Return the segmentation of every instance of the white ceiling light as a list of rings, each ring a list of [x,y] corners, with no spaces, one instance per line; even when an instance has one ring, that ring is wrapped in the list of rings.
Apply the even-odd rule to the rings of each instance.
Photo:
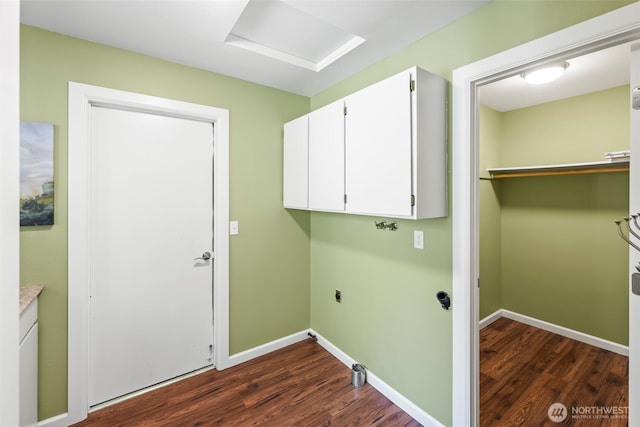
[[[532,69],[521,74],[522,78],[530,84],[544,84],[555,80],[560,77],[569,65],[566,61],[559,63],[555,63]]]

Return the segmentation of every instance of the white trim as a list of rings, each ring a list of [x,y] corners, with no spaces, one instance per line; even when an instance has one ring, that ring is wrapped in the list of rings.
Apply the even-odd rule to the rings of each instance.
[[[249,51],[296,66],[316,72],[320,71],[333,63],[366,41],[364,38],[354,35],[342,45],[317,62],[299,57],[280,50],[274,49],[268,46],[232,34],[228,34],[225,43],[248,50]]]
[[[600,348],[625,356],[629,357],[629,347],[624,345],[591,335],[558,325],[535,318],[504,309],[501,309],[497,311],[481,320],[479,324],[480,329],[485,328],[498,319],[504,317],[525,324],[571,339]]]
[[[597,347],[626,356],[629,356],[629,347],[594,336],[541,320],[507,310],[503,309],[502,316],[552,333]]]
[[[632,274],[637,272],[635,267],[640,261],[640,254],[633,248],[629,246],[629,352],[630,356],[629,371],[629,393],[628,400],[634,409],[629,415],[629,425],[634,426],[640,425],[640,412],[637,407],[640,397],[640,361],[637,356],[640,349],[640,299],[632,292]],[[634,151],[636,157],[631,161],[629,177],[630,186],[629,191],[629,213],[634,214],[640,211],[640,165],[638,161],[638,153],[640,149],[640,110],[630,109],[630,143],[629,148]],[[631,46],[630,65],[630,88],[640,87],[640,42]]]
[[[228,240],[229,234],[229,110],[71,82],[69,86],[69,129],[68,152],[69,165],[68,238],[68,409],[67,423],[73,424],[86,418],[88,410],[88,290],[86,285],[89,281],[90,218],[89,211],[90,189],[88,185],[90,157],[89,130],[91,105],[99,104],[205,121],[214,122],[214,259],[214,353],[216,369],[223,369],[229,365],[229,310],[228,306],[229,266]]]
[[[516,74],[528,66],[578,55],[582,53],[632,40],[640,36],[640,1],[603,15],[460,68],[453,71],[453,126],[453,187],[453,292],[456,298],[456,308],[453,314],[453,376],[452,411],[453,427],[474,426],[478,424],[478,354],[477,349],[478,331],[477,298],[478,256],[478,214],[477,193],[478,167],[475,93],[477,84]],[[631,413],[640,410],[636,402],[630,402]]]
[[[233,355],[229,357],[229,367],[234,366],[264,355],[274,351],[309,338],[308,334],[310,330],[305,330],[290,335],[264,344]]]
[[[38,422],[38,427],[66,427],[72,424],[68,421],[69,417],[68,413],[63,413],[46,419]]]
[[[0,333],[0,425],[18,425],[19,421],[19,379],[19,315],[18,311],[20,251],[18,202],[19,198],[19,159],[20,83],[20,1],[0,1],[0,77],[0,153]]]
[[[366,376],[366,381],[373,387],[404,411],[425,427],[444,427],[444,425],[437,420],[383,381],[371,371],[367,369]],[[318,342],[321,346],[344,364],[351,369],[353,363],[357,363],[355,360],[319,334],[312,330],[311,333],[316,335]]]
[[[478,325],[479,329],[480,330],[481,330],[503,317],[503,309],[500,309],[480,320]]]

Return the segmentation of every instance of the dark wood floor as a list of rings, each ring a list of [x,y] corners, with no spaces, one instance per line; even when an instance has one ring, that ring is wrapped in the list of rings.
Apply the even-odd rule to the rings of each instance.
[[[302,426],[420,426],[417,422],[369,385],[358,388],[351,386],[351,370],[316,343],[310,340],[301,342],[237,366],[221,371],[211,370],[91,413],[88,419],[74,426],[102,426],[106,427],[125,426]]]
[[[600,418],[595,415],[590,418],[574,418],[571,414],[573,406],[585,414],[586,407],[610,408],[615,407],[625,410],[628,405],[628,358],[614,353],[504,318],[503,317],[482,330],[480,336],[480,426],[627,426],[627,418]],[[548,415],[548,408],[555,403],[562,403],[569,412],[567,419],[561,423],[552,422]]]

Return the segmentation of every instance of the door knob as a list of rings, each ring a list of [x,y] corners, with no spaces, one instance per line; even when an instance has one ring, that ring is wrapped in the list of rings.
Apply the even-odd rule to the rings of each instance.
[[[205,260],[205,261],[210,259],[211,257],[211,253],[209,252],[204,252],[202,255],[202,256],[194,258],[194,262],[196,260]]]

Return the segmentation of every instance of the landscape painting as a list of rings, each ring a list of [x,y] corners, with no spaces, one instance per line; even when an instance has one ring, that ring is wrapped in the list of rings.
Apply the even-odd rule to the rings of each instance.
[[[54,128],[53,124],[31,122],[21,122],[20,129],[20,226],[45,226],[54,224]]]

